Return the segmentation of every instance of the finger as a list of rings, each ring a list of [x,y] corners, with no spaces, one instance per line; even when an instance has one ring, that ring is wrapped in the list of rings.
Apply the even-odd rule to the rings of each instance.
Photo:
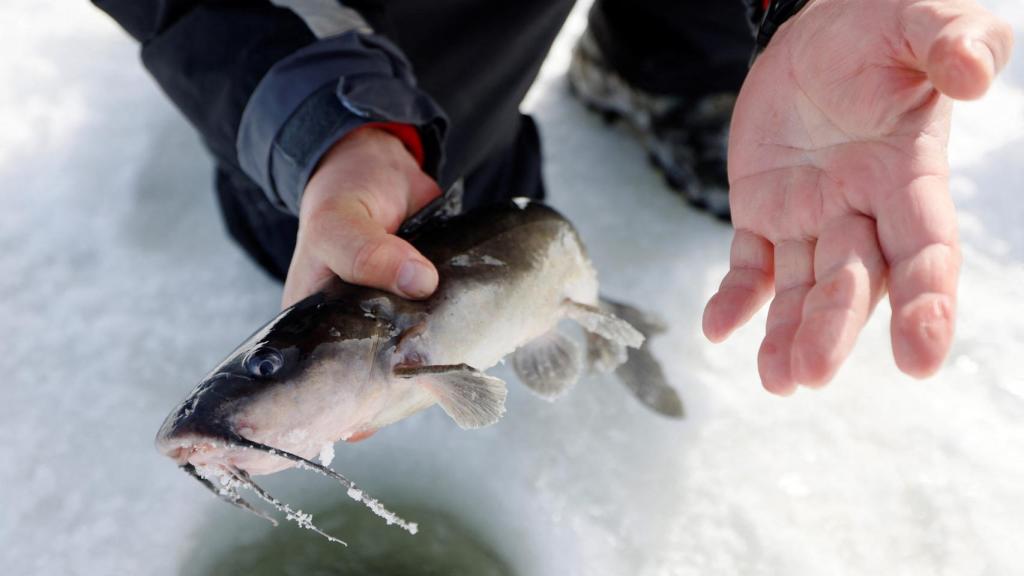
[[[749,231],[737,230],[733,239],[730,258],[730,269],[722,281],[718,290],[707,303],[703,317],[703,330],[707,338],[713,342],[720,342],[726,339],[736,328],[746,323],[771,295],[773,291],[772,285],[774,264],[773,259],[773,247],[766,239]]]
[[[787,396],[795,390],[798,381],[793,373],[791,360],[794,337],[801,320],[805,299],[814,282],[814,242],[802,240],[787,240],[775,245],[775,297],[769,309],[765,336],[758,354],[758,366],[763,386],[770,392]]]
[[[309,247],[311,254],[347,282],[384,289],[408,298],[417,299],[428,297],[437,287],[438,275],[435,267],[408,242],[389,233],[385,226],[373,218],[362,202],[348,202],[310,218]]]
[[[948,351],[953,335],[960,256],[954,208],[944,176],[920,177],[906,189],[890,195],[876,211],[880,244],[889,266],[889,294],[893,313],[891,325],[892,343],[897,366],[904,372],[916,377],[925,377],[937,370]]]
[[[792,356],[793,377],[803,385],[819,386],[828,382],[853,348],[857,337],[882,293],[885,275],[885,263],[878,245],[875,222],[866,216],[848,215],[829,223],[817,241],[814,264],[815,285],[808,293],[803,306],[801,322],[794,337]]]
[[[946,1],[918,2],[909,4],[903,16],[905,30],[911,49],[918,59],[921,69],[927,73],[933,85],[948,96],[963,100],[978,99],[985,93],[997,74],[1004,68],[1011,54],[1013,40],[1011,27],[971,0],[944,0]]]

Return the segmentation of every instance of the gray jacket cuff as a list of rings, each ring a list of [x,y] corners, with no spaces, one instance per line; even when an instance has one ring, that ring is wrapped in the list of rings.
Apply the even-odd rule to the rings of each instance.
[[[382,37],[351,31],[308,45],[275,64],[259,83],[243,111],[236,144],[240,166],[264,191],[276,206],[297,216],[304,186],[323,155],[339,140],[354,129],[369,122],[389,122],[413,125],[418,129],[424,152],[424,171],[436,179],[442,162],[443,141],[447,120],[439,106],[417,87],[409,65],[395,46]]]

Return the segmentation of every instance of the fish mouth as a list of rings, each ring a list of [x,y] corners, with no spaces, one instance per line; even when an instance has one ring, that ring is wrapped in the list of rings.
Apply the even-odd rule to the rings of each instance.
[[[179,447],[170,448],[163,452],[164,455],[172,459],[177,465],[182,466],[188,463],[189,459],[193,453],[195,448],[188,446],[177,446]]]
[[[344,543],[312,525],[311,516],[293,508],[275,498],[252,480],[251,475],[269,474],[290,467],[316,472],[341,484],[348,496],[362,503],[390,524],[395,524],[415,535],[418,526],[403,519],[387,509],[381,503],[364,492],[344,476],[332,469],[296,454],[246,438],[242,433],[249,435],[246,427],[236,428],[231,417],[232,405],[245,395],[238,387],[251,385],[251,379],[228,373],[221,373],[204,380],[183,403],[167,416],[156,436],[155,443],[157,450],[174,461],[178,467],[198,481],[221,500],[275,522],[271,517],[253,506],[238,494],[239,487],[251,490],[259,498],[302,526],[318,533],[333,542]]]
[[[157,433],[155,439],[156,450],[173,459],[180,465],[187,461],[187,448],[193,448],[192,454],[200,448],[212,449],[227,444],[234,435],[233,431],[224,418],[225,409],[231,398],[222,392],[225,385],[229,387],[251,385],[251,379],[231,373],[219,373],[203,380],[184,401],[168,414]]]
[[[162,454],[170,458],[179,466],[183,465],[201,456],[213,456],[215,452],[225,457],[226,452],[233,450],[231,443],[232,434],[229,430],[223,429],[207,432],[198,430],[198,426],[193,425],[183,426],[169,426],[166,421],[155,439],[156,449]],[[168,421],[172,420],[173,414]]]
[[[206,460],[205,456],[213,456],[214,452],[224,452],[231,449],[221,444],[221,445],[206,439],[196,438],[192,439],[186,438],[178,438],[167,441],[169,442],[163,446],[157,445],[160,452],[175,462],[178,466],[182,466],[191,463],[195,460]]]

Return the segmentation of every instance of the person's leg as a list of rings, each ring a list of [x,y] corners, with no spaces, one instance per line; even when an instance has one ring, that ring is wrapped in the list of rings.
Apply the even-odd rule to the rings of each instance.
[[[590,13],[588,28],[577,45],[570,69],[570,85],[583,102],[610,117],[624,117],[640,135],[653,163],[663,171],[670,186],[680,191],[686,199],[722,218],[728,218],[727,136],[734,99],[744,78],[754,43],[746,6],[742,0],[719,0],[710,3],[691,0],[597,0]]]
[[[697,97],[724,91],[737,91],[745,76],[754,46],[754,39],[749,23],[747,3],[741,0],[596,0],[589,17],[589,26],[610,65],[630,84],[642,90],[656,94]]]
[[[259,186],[244,174],[224,165],[218,165],[216,169],[215,182],[217,197],[224,222],[230,236],[270,275],[284,281],[295,245],[298,223],[297,218],[272,206]]]

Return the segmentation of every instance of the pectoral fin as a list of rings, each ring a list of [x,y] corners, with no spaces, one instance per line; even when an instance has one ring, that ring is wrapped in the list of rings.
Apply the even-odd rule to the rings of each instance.
[[[575,343],[565,336],[553,330],[517,349],[513,356],[513,367],[517,375],[523,383],[538,395],[548,400],[553,400],[562,395],[577,382],[582,369],[581,355]]]
[[[497,422],[505,411],[506,387],[504,381],[487,375],[465,364],[447,365],[396,367],[393,372],[397,377],[414,379],[431,393],[449,416],[463,429],[471,429],[483,427]]]

